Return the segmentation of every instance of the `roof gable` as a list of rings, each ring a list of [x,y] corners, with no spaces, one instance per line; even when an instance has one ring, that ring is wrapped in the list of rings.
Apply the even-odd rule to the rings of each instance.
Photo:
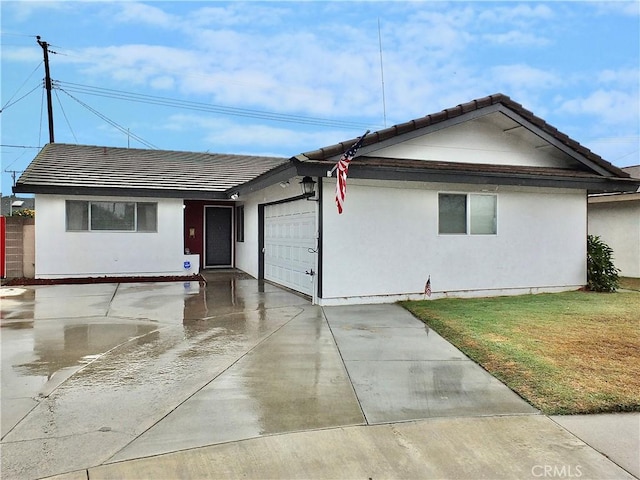
[[[505,127],[505,119],[499,111],[490,114],[448,127],[448,128],[426,133],[400,142],[376,148],[372,145],[370,150],[366,155],[370,157],[374,156],[382,158],[401,158],[415,160],[443,162],[471,163],[485,165],[505,165],[569,169],[585,171],[589,169],[569,155],[561,151],[539,138],[528,138],[522,134],[527,131],[521,128]]]
[[[529,143],[532,148],[545,149],[547,154],[557,159],[559,167],[591,172],[606,177],[627,178],[629,175],[572,139],[503,94],[495,94],[429,115],[393,126],[367,135],[357,156],[385,157],[384,150],[404,142],[409,143],[420,137],[472,121],[481,121],[490,122],[513,140]],[[357,140],[353,139],[299,155],[294,159],[303,162],[336,162],[341,154]],[[412,161],[417,158],[407,158]]]

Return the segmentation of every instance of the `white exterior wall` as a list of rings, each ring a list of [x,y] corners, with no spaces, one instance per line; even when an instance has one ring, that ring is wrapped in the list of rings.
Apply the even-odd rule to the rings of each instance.
[[[465,185],[370,181],[349,179],[344,214],[338,215],[333,201],[334,181],[324,181],[322,296],[321,304],[389,302],[405,298],[421,298],[427,278],[431,274],[433,298],[449,295],[456,296],[494,295],[577,289],[586,284],[586,243],[587,227],[585,191],[507,187],[498,187],[498,235],[438,235],[438,192],[487,193]],[[489,191],[497,187],[482,187]]]
[[[36,278],[52,278],[114,276],[138,276],[190,275],[198,272],[198,255],[184,255],[183,228],[183,199],[92,197],[50,195],[38,194],[35,199],[37,215],[36,224]],[[120,201],[157,202],[157,232],[122,232],[116,231],[66,232],[65,200]],[[190,261],[191,269],[184,269],[184,261]]]
[[[588,207],[588,228],[589,234],[600,236],[603,241],[613,249],[614,265],[621,270],[620,275],[630,277],[640,278],[640,200],[634,201],[617,201],[602,203],[590,203]]]
[[[481,118],[417,137],[392,146],[374,150],[367,154],[390,158],[400,158],[430,161],[457,162],[485,164],[527,166],[542,167],[553,167],[558,168],[572,165],[570,161],[563,161],[557,157],[551,157],[547,149],[535,149],[515,136],[504,132],[485,119]]]

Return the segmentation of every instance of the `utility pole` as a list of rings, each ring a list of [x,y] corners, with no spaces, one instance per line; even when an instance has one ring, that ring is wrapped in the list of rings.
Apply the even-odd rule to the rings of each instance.
[[[52,84],[50,74],[48,52],[49,54],[48,46],[47,42],[41,41],[41,36],[36,36],[38,44],[42,47],[44,55],[45,77],[45,86],[47,93],[47,105],[48,117],[49,135],[49,139],[50,143],[54,143],[54,136],[53,113],[51,90],[52,90]]]

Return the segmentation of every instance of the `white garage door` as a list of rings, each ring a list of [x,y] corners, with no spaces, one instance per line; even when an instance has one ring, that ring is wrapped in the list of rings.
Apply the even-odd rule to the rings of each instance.
[[[316,202],[304,200],[264,206],[264,248],[265,252],[264,263],[264,273],[265,279],[311,296],[313,292],[313,277],[305,273],[316,269],[316,255],[313,251],[316,247]]]

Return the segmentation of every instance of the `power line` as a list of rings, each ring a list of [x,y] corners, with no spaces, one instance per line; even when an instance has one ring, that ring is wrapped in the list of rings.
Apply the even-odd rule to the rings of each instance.
[[[56,81],[56,85],[63,86],[66,91],[127,101],[200,111],[235,116],[254,118],[290,123],[306,124],[348,129],[360,128],[368,126],[362,123],[296,115],[270,112],[189,101],[116,90],[62,81]]]
[[[118,130],[127,135],[133,138],[142,144],[152,149],[158,149],[158,147],[146,141],[137,135],[133,134],[127,129],[118,124],[114,121],[110,119],[87,104],[75,97],[65,90],[59,87],[57,88],[82,106]]]
[[[55,92],[56,98],[58,101],[58,103],[71,133],[74,138],[75,142],[78,143],[77,137],[76,136],[70,123],[63,106],[58,95],[57,90]]]
[[[34,73],[39,69],[40,65],[42,65],[43,61],[41,61],[36,67],[28,76],[23,83],[9,99],[4,106],[0,109],[0,113],[10,106],[10,103],[13,99],[29,80]],[[32,92],[29,92],[29,93],[19,99],[15,102],[13,102],[13,104],[17,103],[20,100]]]
[[[36,38],[36,35],[32,35],[15,33],[10,32],[0,31],[0,35],[10,36],[23,37]]]
[[[0,147],[11,148],[33,149],[38,149],[41,147],[35,146],[16,145],[10,144],[0,144]]]
[[[39,84],[34,87],[34,88],[24,95],[15,101],[14,102],[5,104],[5,106],[0,109],[0,113],[2,113],[8,108],[16,104],[23,99],[35,91],[39,88],[40,88],[40,84]]]

